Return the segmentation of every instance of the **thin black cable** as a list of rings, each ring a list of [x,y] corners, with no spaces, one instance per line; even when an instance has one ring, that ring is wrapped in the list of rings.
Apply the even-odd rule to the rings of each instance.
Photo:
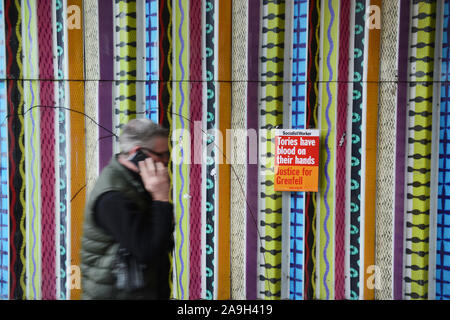
[[[366,84],[370,83],[381,84],[397,83],[400,84],[409,83],[413,84],[418,83],[433,83],[442,84],[449,83],[450,81],[436,80],[387,80],[372,81],[364,80],[357,81],[351,80],[346,81],[344,80],[320,80],[312,81],[308,80],[304,81],[282,80],[222,80],[224,79],[206,80],[201,79],[197,80],[194,79],[182,80],[173,79],[169,80],[160,79],[154,80],[144,80],[139,79],[129,80],[107,79],[54,79],[36,78],[32,79],[28,78],[11,78],[8,77],[4,78],[0,78],[0,81],[16,81],[33,82],[37,81],[54,82],[99,82],[97,83],[106,82],[131,83],[199,83],[227,83],[231,84],[236,83],[251,83],[274,84],[278,85],[283,84],[296,84],[301,83],[305,84],[312,83],[345,83],[349,84],[356,83],[362,83]]]
[[[76,113],[82,115],[89,120],[102,129],[106,131],[111,134],[108,136],[103,136],[98,139],[97,142],[101,142],[99,141],[106,138],[114,137],[118,138],[118,135],[112,131],[102,125],[90,116],[85,113],[81,111],[65,107],[57,106],[36,105],[29,108],[22,113],[17,112],[12,114],[7,114],[4,119],[0,126],[4,124],[7,119],[12,116],[26,116],[27,113],[37,108],[60,109]],[[262,243],[261,236],[258,225],[258,221],[249,203],[242,183],[240,180],[240,178],[230,160],[225,153],[214,141],[214,146],[225,159],[226,163],[230,163],[230,167],[240,187],[240,191],[244,196],[246,203],[246,205],[249,211],[256,229],[260,245],[262,248]],[[86,188],[87,184],[84,184],[71,198],[70,202],[74,201],[77,196]],[[172,115],[180,116],[191,123],[195,122],[189,118],[175,112],[171,112]],[[209,135],[202,128],[201,131],[206,138]],[[146,114],[146,112],[137,112],[134,114],[140,114],[138,115]],[[265,253],[263,254],[264,264],[266,264]],[[175,247],[172,255],[176,257]],[[266,271],[266,277],[269,278],[268,271]],[[269,292],[270,290],[270,280],[269,283]]]

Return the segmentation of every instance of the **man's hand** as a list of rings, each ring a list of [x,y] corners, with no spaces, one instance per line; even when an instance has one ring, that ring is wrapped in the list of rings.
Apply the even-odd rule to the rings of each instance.
[[[169,192],[170,188],[169,184],[168,171],[166,167],[160,162],[155,163],[151,157],[150,157],[138,163],[141,177],[143,181],[145,189],[152,195],[153,200],[158,201],[162,201],[169,202]]]

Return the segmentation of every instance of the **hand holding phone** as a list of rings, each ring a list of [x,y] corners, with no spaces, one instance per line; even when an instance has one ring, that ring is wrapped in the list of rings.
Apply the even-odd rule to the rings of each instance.
[[[160,162],[154,162],[152,158],[150,157],[143,161],[138,164],[140,170],[140,174],[145,188],[152,196],[155,201],[169,202],[169,195],[170,187],[169,182],[168,169]]]
[[[139,148],[134,155],[128,160],[132,162],[139,168],[138,162],[139,163],[140,161],[144,161],[144,160],[149,157],[143,153]]]

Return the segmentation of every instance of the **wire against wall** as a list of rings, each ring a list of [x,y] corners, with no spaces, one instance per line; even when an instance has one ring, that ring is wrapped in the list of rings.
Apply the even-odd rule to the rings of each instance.
[[[118,138],[119,136],[117,134],[105,127],[100,124],[94,119],[92,117],[81,111],[72,109],[67,107],[55,106],[36,105],[29,108],[22,113],[16,112],[18,113],[8,114],[6,115],[0,126],[4,125],[5,121],[12,116],[24,116],[32,110],[39,108],[43,108],[59,110],[64,110],[76,113],[82,115],[100,128],[106,131],[109,135],[100,137],[96,142],[100,142],[100,140],[109,138],[113,137]],[[248,202],[244,188],[239,176],[238,175],[230,160],[221,148],[213,141],[214,146],[230,165],[230,167],[240,187],[240,191],[244,196],[248,210],[249,210],[250,214],[253,219],[253,223],[256,228],[257,233],[260,244],[262,247],[262,240],[260,232],[258,227],[257,218]],[[87,184],[84,184],[71,198],[70,202],[74,201],[79,194],[86,188]],[[172,115],[180,116],[191,123],[195,123],[191,119],[177,113],[173,112],[172,111]],[[145,115],[147,112],[135,112],[136,115]],[[208,134],[201,128],[202,135],[203,133],[207,138]],[[264,264],[266,264],[265,253],[263,251]],[[267,268],[265,268],[267,280],[268,278],[269,280]],[[268,281],[269,291],[270,289],[271,281]],[[175,247],[173,252],[175,253]],[[174,253],[174,258],[176,256]],[[98,147],[98,143],[96,147]]]

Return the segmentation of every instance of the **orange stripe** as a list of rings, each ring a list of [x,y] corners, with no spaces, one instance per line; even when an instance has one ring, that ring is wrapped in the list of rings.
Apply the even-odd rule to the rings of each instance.
[[[86,172],[85,161],[85,120],[83,115],[77,112],[84,113],[84,85],[83,78],[84,74],[83,41],[82,0],[68,0],[67,3],[68,8],[73,5],[79,7],[79,17],[77,11],[68,11],[68,27],[75,23],[74,28],[68,30],[68,46],[69,68],[70,108],[71,108],[70,117],[71,135],[70,139],[71,143],[71,199],[74,198],[71,202],[71,265],[80,267],[80,259],[81,237],[85,199]],[[74,287],[71,291],[71,300],[79,300],[81,297],[81,290]],[[73,280],[72,285],[78,283]],[[79,25],[75,24],[79,21]]]
[[[219,89],[219,129],[223,136],[223,144],[221,148],[225,155],[220,154],[219,163],[219,219],[218,250],[218,287],[217,299],[230,299],[230,282],[231,278],[230,267],[230,175],[230,166],[226,160],[230,158],[227,148],[228,139],[226,135],[226,130],[231,128],[231,43],[232,1],[219,1],[219,64],[218,69]]]
[[[364,256],[365,260],[364,277],[364,300],[373,300],[375,291],[373,286],[374,275],[374,269],[369,269],[370,266],[375,266],[375,206],[376,184],[376,158],[377,136],[378,108],[379,71],[380,33],[380,29],[369,29],[369,42],[367,88],[367,97],[366,144],[366,162],[365,205],[365,229]],[[381,0],[372,0],[370,5],[377,5],[381,10]],[[374,15],[373,11],[369,16]],[[368,282],[372,285],[368,287]]]

